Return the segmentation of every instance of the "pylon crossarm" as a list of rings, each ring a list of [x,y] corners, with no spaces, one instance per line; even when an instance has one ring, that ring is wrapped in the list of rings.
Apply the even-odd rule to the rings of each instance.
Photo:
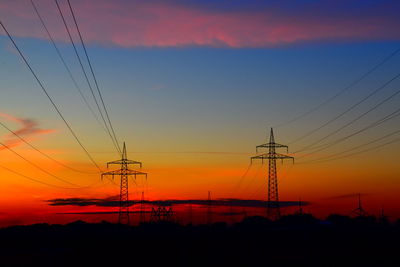
[[[142,163],[137,161],[122,159],[124,160],[118,160],[110,162],[107,163],[107,167],[108,169],[109,165],[113,165],[113,164],[117,165],[126,164],[130,164],[134,165],[135,164],[140,166],[141,169],[142,167]]]
[[[286,153],[289,153],[288,146],[286,145],[279,144],[275,143],[275,148],[286,148]]]
[[[264,158],[260,156],[254,156],[250,158],[251,160],[251,165],[253,162],[253,160],[261,159],[263,162]]]
[[[129,164],[136,165],[134,164],[139,165],[140,168],[142,168],[142,162],[135,161],[131,160],[127,160],[126,163]]]
[[[260,148],[268,148],[271,146],[268,144],[264,144],[256,146],[256,153],[258,153]]]
[[[116,164],[120,165],[124,162],[120,160],[118,160],[116,161],[109,162],[107,163],[107,167],[108,169],[109,165]]]
[[[274,154],[264,153],[266,154],[262,154],[255,156],[251,157],[251,159],[293,159],[294,161],[294,157],[289,156],[281,154],[276,153]]]
[[[124,170],[126,175],[145,175],[147,178],[147,173],[142,172],[134,170],[127,169],[129,170]]]
[[[119,170],[115,170],[117,171],[111,171],[103,173],[102,172],[102,177],[105,176],[109,176],[120,175]]]
[[[118,170],[117,170],[106,172],[102,174],[102,178],[104,176],[110,175],[114,176],[115,175],[146,175],[147,177],[147,173],[142,172],[134,170],[126,169],[128,170],[120,169]]]
[[[268,149],[272,147],[275,148],[286,148],[287,153],[288,151],[288,146],[275,143],[267,143],[265,144],[264,144],[256,146],[256,153],[258,153],[259,148],[266,148]]]
[[[110,171],[112,172],[106,172],[101,174],[101,178],[102,180],[104,176],[112,176],[112,179],[114,179],[114,175],[115,175],[114,171]]]
[[[282,160],[282,161],[286,159],[291,159],[293,162],[294,164],[294,157],[289,156],[287,155],[276,153],[275,154],[275,158],[278,159]]]

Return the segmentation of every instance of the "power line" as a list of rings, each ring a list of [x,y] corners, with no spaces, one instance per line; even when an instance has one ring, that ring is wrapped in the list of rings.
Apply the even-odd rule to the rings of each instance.
[[[378,142],[383,140],[392,136],[400,133],[400,129],[390,133],[384,136],[362,144],[346,150],[328,156],[313,160],[304,162],[300,162],[300,164],[304,164],[317,163],[327,162],[331,161],[348,157],[354,155],[360,154],[365,152],[366,151],[370,151],[371,148],[357,152],[354,152],[346,155],[348,152],[362,148]],[[384,144],[376,146],[376,148],[384,146],[386,144],[392,143],[396,140],[400,140],[400,139],[396,139]]]
[[[295,143],[303,139],[308,136],[313,134],[328,125],[337,120],[367,100],[382,90],[388,85],[400,77],[400,73],[399,73],[387,82],[370,93],[365,97],[356,103],[352,105],[344,111],[343,112],[324,123],[320,126],[308,132],[307,133],[291,142],[289,143],[291,144]]]
[[[95,185],[99,183],[99,181],[91,185],[82,187],[64,187],[48,183],[37,179],[30,176],[25,175],[21,173],[9,168],[2,165],[0,165],[0,168],[4,169],[19,176],[23,177],[34,182],[51,187],[62,189],[73,190],[84,189],[89,188],[93,188],[94,186]],[[99,186],[98,187],[106,186],[105,185],[107,184],[103,184]]]
[[[391,113],[380,119],[357,131],[344,137],[338,139],[330,143],[326,144],[322,147],[320,149],[314,150],[311,152],[313,153],[321,151],[333,146],[361,133],[365,131],[380,125],[381,124],[400,116],[400,108],[397,109]],[[301,156],[297,158],[303,158],[306,156]]]
[[[356,152],[342,156],[342,157],[329,160],[329,161],[341,159],[346,158],[352,156],[353,156],[367,152],[375,150],[388,145],[399,142],[400,140],[400,138],[398,138],[380,145],[375,146],[371,148],[367,149],[357,152]],[[319,161],[321,162],[316,162],[319,163],[328,162],[326,161]]]
[[[102,120],[113,143],[118,152],[121,153],[119,148],[117,144],[115,142],[112,136],[109,128],[104,117],[104,116],[94,92],[93,88],[90,82],[87,74],[77,49],[74,41],[73,40],[71,33],[65,19],[64,15],[58,2],[58,0],[54,0],[65,28],[67,32],[69,39],[72,45],[80,66],[83,73],[86,81],[96,105],[102,119]]]
[[[266,181],[263,181],[259,187],[255,188],[255,190],[253,190],[253,193],[247,195],[246,199],[259,199],[259,197],[258,197],[260,193],[265,192],[265,190],[268,190],[268,185]]]
[[[73,10],[69,0],[67,0],[68,5],[72,15],[80,40],[86,56],[87,61],[91,71],[96,87],[98,93],[104,110],[110,127],[115,141],[119,149],[120,154],[121,152],[118,140],[115,133],[114,128],[112,124],[103,98],[94,72],[85,44],[80,30]]]
[[[385,122],[393,119],[399,116],[400,114],[400,108],[389,114],[383,118],[371,124],[366,127],[351,134],[337,140],[326,145],[320,149],[313,152],[317,152],[323,150],[348,139],[365,131],[380,125],[381,124]]]
[[[248,182],[241,191],[241,192],[243,195],[244,198],[246,194],[257,179],[261,171],[262,174],[262,169],[263,165],[261,164],[256,170],[255,174],[252,176],[250,178]]]
[[[389,141],[380,145],[375,146],[371,148],[367,148],[367,149],[352,153],[338,157],[330,159],[324,160],[319,160],[302,162],[298,163],[300,164],[315,164],[328,162],[341,159],[346,158],[364,153],[379,149],[379,148],[395,143],[400,142],[400,138],[398,138],[391,141]]]
[[[14,150],[5,144],[0,142],[0,146],[1,145],[25,161],[39,170],[60,181],[74,186],[79,186],[55,175],[51,173],[34,163],[23,156],[19,153]]]
[[[246,177],[252,166],[252,165],[250,162],[246,169],[244,173],[242,174],[240,178],[237,182],[232,190],[232,195],[236,195],[236,193],[242,184],[245,177]]]
[[[63,187],[47,183],[31,177],[18,172],[2,165],[0,165],[0,168],[2,168],[10,172],[25,178],[34,182],[38,183],[51,187],[53,187],[61,189],[77,189],[75,188],[71,188]]]
[[[313,143],[293,153],[297,153],[308,149],[311,148],[322,141],[339,132],[345,128],[351,125],[368,114],[387,102],[389,101],[400,93],[400,88],[388,97],[376,104],[374,106],[358,116],[354,119],[337,129]],[[377,89],[382,89],[388,85],[396,79],[400,77],[400,73],[397,75],[389,81]]]
[[[99,167],[82,143],[74,131],[66,120],[57,106],[36,74],[23,54],[6,28],[2,22],[0,20],[0,24],[6,33],[8,37],[19,54],[39,85],[44,93],[51,103],[55,110],[58,114],[73,136],[79,145],[84,151],[87,156],[90,160],[96,167],[99,171],[101,171],[100,167]]]
[[[281,127],[289,124],[299,120],[318,110],[322,107],[330,103],[338,97],[350,89],[355,86],[388,61],[398,53],[400,52],[400,48],[398,48],[369,70],[351,83],[340,91],[338,92],[334,95],[313,108],[290,120],[286,122],[279,124],[274,127]]]
[[[7,130],[11,133],[18,138],[27,145],[42,155],[59,165],[76,172],[88,174],[95,174],[92,172],[86,172],[78,170],[63,163],[55,159],[49,155],[40,150],[34,146],[25,139],[12,130],[4,124],[5,123],[0,122],[0,126],[1,126]]]
[[[61,53],[61,52],[55,42],[53,37],[45,23],[37,8],[37,7],[34,2],[34,0],[30,0],[31,4],[43,27],[53,46],[56,51],[57,54],[68,74],[79,94],[93,116],[103,129],[106,131],[103,124],[100,122],[98,117],[93,110],[78,84],[73,75],[64,58]]]

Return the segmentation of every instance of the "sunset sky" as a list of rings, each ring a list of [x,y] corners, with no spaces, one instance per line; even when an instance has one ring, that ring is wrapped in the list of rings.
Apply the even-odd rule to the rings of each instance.
[[[255,162],[249,167],[251,156],[255,155],[255,146],[267,142],[269,127],[274,127],[276,142],[289,145],[289,154],[295,158],[295,165],[288,161],[278,165],[280,200],[296,202],[299,198],[310,203],[304,209],[321,217],[331,213],[349,214],[357,205],[356,195],[361,192],[366,210],[377,215],[382,207],[392,219],[400,217],[400,168],[398,164],[400,144],[400,115],[344,140],[340,140],[395,112],[399,108],[400,72],[400,2],[396,0],[295,0],[289,1],[227,0],[170,0],[166,1],[106,0],[70,0],[78,22],[118,139],[126,142],[130,159],[143,162],[143,171],[148,173],[147,184],[141,177],[130,184],[130,199],[140,199],[140,191],[146,191],[146,199],[205,199],[209,190],[214,198],[266,199],[267,165]],[[103,219],[116,220],[113,216],[60,215],[65,212],[71,213],[105,211],[116,211],[118,207],[78,206],[50,206],[48,200],[61,198],[106,199],[119,195],[118,181],[101,180],[99,173],[70,133],[4,32],[0,27],[0,121],[46,154],[68,166],[87,173],[77,172],[55,163],[25,144],[0,125],[0,141],[44,170],[38,169],[0,145],[0,226],[15,224],[41,222],[59,223],[75,219],[99,220]],[[58,56],[29,0],[0,0],[0,20],[8,30],[66,119],[102,170],[106,171],[106,163],[119,158],[108,135],[95,119],[83,101]],[[50,0],[33,0],[80,88],[95,111],[95,104],[85,80],[54,1]],[[85,59],[66,0],[58,0],[81,56]],[[340,141],[324,150],[306,149],[323,138],[319,145]],[[343,92],[331,101],[303,117],[296,119],[338,93]],[[348,157],[327,161],[343,151]],[[358,102],[356,107],[340,115]],[[292,211],[285,207],[283,213]]]

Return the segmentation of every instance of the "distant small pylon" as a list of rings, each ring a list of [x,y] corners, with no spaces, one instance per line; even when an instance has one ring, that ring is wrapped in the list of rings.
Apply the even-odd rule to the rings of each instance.
[[[364,217],[368,215],[368,214],[364,209],[362,205],[361,198],[361,194],[358,194],[358,207],[351,212],[357,216],[355,217]]]
[[[385,213],[384,208],[382,208],[381,211],[381,213],[379,217],[379,221],[380,223],[384,223],[385,224],[389,222],[388,217]]]
[[[298,213],[299,215],[303,215],[303,210],[301,198],[299,198],[298,205]]]
[[[160,206],[156,208],[152,207],[151,215],[151,219],[149,219],[153,222],[159,222],[172,221],[173,213],[172,207],[171,206],[167,208],[164,206]]]

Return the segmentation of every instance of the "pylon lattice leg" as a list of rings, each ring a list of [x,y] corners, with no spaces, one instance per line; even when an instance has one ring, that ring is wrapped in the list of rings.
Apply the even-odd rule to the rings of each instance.
[[[276,165],[276,159],[272,158],[273,159],[269,159],[269,163],[268,184],[268,198],[267,215],[269,219],[275,220],[280,218],[280,207],[279,202],[278,187],[278,183]]]
[[[124,224],[130,224],[129,207],[128,187],[128,176],[123,174],[121,176],[120,195],[120,202],[119,219],[119,223]]]

